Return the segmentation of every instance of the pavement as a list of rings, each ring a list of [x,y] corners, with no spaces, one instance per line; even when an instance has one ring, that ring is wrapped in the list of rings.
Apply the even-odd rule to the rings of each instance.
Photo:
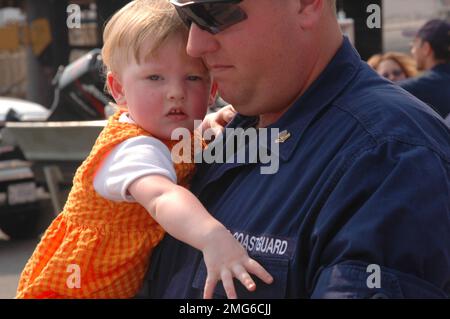
[[[0,299],[10,299],[14,298],[20,275],[27,261],[33,252],[38,243],[39,239],[16,241],[9,240],[7,236],[0,231]]]

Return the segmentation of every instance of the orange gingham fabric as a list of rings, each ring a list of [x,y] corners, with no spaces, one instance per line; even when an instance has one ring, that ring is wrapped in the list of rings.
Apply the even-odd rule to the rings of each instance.
[[[99,164],[102,160],[115,146],[129,138],[150,134],[137,126],[129,123],[120,123],[118,119],[123,111],[118,111],[110,120],[99,136],[90,154],[78,169],[73,180],[73,186],[63,210],[49,227],[23,270],[19,283],[16,298],[130,298],[136,295],[143,281],[152,250],[163,237],[164,231],[144,208],[137,203],[113,202],[100,197],[93,188],[93,179]],[[174,164],[179,184],[186,187],[195,169],[195,164],[191,163]],[[75,273],[71,265],[76,265],[80,271],[80,288],[74,288],[70,281],[71,275]],[[162,141],[171,149],[178,141]],[[193,155],[194,147],[191,147],[191,160]]]

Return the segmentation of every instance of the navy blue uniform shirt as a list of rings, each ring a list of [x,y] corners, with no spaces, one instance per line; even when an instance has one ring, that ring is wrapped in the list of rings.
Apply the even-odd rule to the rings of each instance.
[[[444,118],[450,114],[450,63],[448,64],[439,64],[430,70],[425,72],[424,74],[416,78],[410,78],[399,83],[400,86],[421,100],[428,104],[440,114]]]
[[[381,297],[396,298],[449,297],[450,291],[450,131],[434,111],[405,91],[380,77],[364,63],[346,38],[343,45],[318,79],[272,127],[288,131],[292,136],[279,145],[280,165],[278,174],[262,175],[259,168],[264,164],[200,164],[191,189],[211,213],[229,229],[244,246],[252,257],[259,261],[274,277],[273,284],[267,285],[256,279],[257,289],[252,293],[245,291],[240,283],[236,282],[238,297],[243,298],[376,298]],[[161,298],[201,298],[206,276],[206,269],[200,252],[167,235],[153,254],[149,272],[140,297]],[[238,115],[229,127],[247,127],[255,124],[255,119]],[[215,292],[216,299],[226,297],[220,281]]]

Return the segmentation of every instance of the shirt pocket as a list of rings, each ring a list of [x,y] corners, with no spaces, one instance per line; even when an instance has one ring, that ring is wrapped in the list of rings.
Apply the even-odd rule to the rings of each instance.
[[[272,276],[274,280],[271,285],[266,284],[262,281],[254,274],[250,274],[256,284],[256,290],[253,292],[248,291],[235,277],[234,284],[238,298],[243,299],[281,299],[285,298],[287,289],[287,280],[289,265],[289,259],[280,257],[254,256],[250,256],[260,263]],[[201,290],[203,292],[207,274],[206,267],[203,259],[202,259],[195,274],[192,286],[195,289]],[[221,281],[219,281],[216,286],[213,297],[216,299],[223,299],[227,297]]]

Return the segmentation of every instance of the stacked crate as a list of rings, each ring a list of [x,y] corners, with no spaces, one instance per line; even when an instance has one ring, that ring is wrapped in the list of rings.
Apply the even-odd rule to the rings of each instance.
[[[24,48],[22,48],[12,51],[8,50],[4,50],[0,51],[0,96],[11,96],[20,98],[24,98],[26,94],[26,53]]]
[[[25,20],[25,16],[21,10],[17,8],[5,8],[1,7],[0,14],[0,96],[10,96],[22,98],[26,95],[26,52],[21,40],[24,36]]]

